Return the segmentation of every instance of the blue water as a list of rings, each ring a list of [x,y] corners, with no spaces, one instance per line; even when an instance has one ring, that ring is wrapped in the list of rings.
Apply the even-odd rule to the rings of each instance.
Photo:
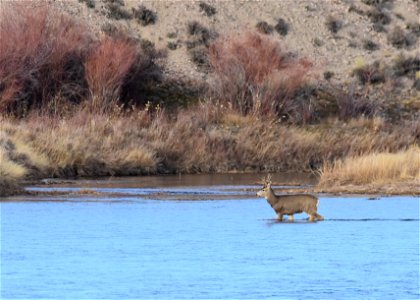
[[[95,202],[44,202],[1,202],[1,299],[27,298],[80,299],[172,299],[176,298],[211,299],[241,298],[254,299],[419,299],[419,199],[412,197],[386,197],[373,201],[363,197],[332,198],[320,197],[319,212],[327,218],[324,222],[308,223],[305,215],[298,215],[295,223],[276,222],[274,213],[264,199],[196,201],[167,201],[144,199],[139,196],[110,201],[105,198],[95,198]]]

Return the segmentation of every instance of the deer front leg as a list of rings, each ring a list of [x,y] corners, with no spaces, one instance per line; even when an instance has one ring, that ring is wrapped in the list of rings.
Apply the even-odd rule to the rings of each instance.
[[[289,214],[288,217],[288,221],[294,222],[292,221],[294,221],[294,217],[293,214]]]
[[[281,213],[276,214],[278,215],[278,218],[277,219],[282,222],[283,220],[283,214]]]

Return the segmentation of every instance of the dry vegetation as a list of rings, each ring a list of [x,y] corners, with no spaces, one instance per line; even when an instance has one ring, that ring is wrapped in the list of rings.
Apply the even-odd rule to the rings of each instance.
[[[298,89],[304,85],[311,63],[304,59],[297,59],[289,57],[276,41],[254,33],[248,33],[235,36],[223,36],[210,46],[209,57],[210,66],[214,73],[214,82],[212,88],[212,97],[231,108],[243,114],[278,115],[292,114],[294,109],[298,109],[294,97]]]
[[[340,192],[349,191],[367,193],[380,191],[390,193],[398,193],[419,194],[420,176],[420,150],[419,146],[412,146],[409,148],[396,153],[382,152],[375,152],[361,156],[349,157],[329,163],[324,164],[321,173],[320,181],[317,187],[321,190]],[[395,186],[401,184],[400,188]]]
[[[412,129],[407,126],[388,128],[380,119],[356,119],[345,125],[338,121],[328,124],[308,125],[300,128],[274,123],[270,120],[265,121],[251,116],[246,116],[221,108],[217,109],[212,105],[204,104],[191,110],[182,110],[175,116],[169,116],[162,112],[155,112],[156,116],[151,116],[149,112],[140,111],[124,116],[115,116],[81,113],[73,117],[59,119],[33,115],[22,121],[1,120],[1,131],[6,133],[2,138],[1,143],[9,147],[1,166],[18,177],[26,174],[35,178],[44,176],[69,177],[87,176],[136,175],[163,173],[186,173],[242,171],[312,171],[328,162],[351,156],[357,156],[366,153],[389,151],[395,152],[408,147],[417,141]],[[7,165],[13,159],[13,168]]]
[[[118,29],[111,35],[98,34],[79,21],[46,5],[32,6],[9,2],[2,5],[0,14],[0,195],[12,194],[19,189],[17,182],[25,178],[140,175],[151,174],[244,171],[321,171],[320,188],[348,184],[385,183],[402,180],[418,180],[420,127],[419,116],[420,98],[415,95],[402,101],[391,101],[398,80],[419,80],[419,56],[399,56],[392,65],[386,66],[380,63],[360,64],[353,72],[362,85],[358,86],[333,83],[332,74],[325,83],[316,74],[320,72],[309,60],[291,52],[280,44],[273,34],[263,35],[251,31],[219,36],[197,22],[188,22],[189,38],[187,44],[200,66],[206,66],[210,78],[204,87],[188,87],[200,92],[190,97],[184,81],[164,77],[164,53]],[[158,21],[154,13],[143,7],[133,10],[135,18]],[[124,17],[127,8],[115,1],[107,8],[117,18]],[[288,33],[288,24],[281,18],[274,28],[282,37]],[[215,8],[201,3],[200,8],[207,18],[216,13]],[[340,28],[333,24],[335,35]]]

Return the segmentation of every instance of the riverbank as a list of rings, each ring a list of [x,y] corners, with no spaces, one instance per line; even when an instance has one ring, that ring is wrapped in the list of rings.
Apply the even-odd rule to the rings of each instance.
[[[303,172],[319,174],[319,183],[313,191],[331,193],[351,193],[418,194],[420,152],[414,130],[408,126],[391,126],[379,118],[368,119],[362,118],[341,122],[332,119],[324,123],[301,126],[291,126],[277,122],[273,119],[263,120],[258,117],[245,116],[205,105],[180,111],[175,117],[161,112],[152,117],[145,110],[122,116],[82,113],[66,118],[56,118],[34,114],[22,120],[3,118],[0,123],[1,138],[0,183],[2,196],[20,191],[15,183],[26,179],[156,175],[154,174],[193,174],[243,172]],[[364,172],[357,171],[374,159],[370,156],[382,157],[377,153],[382,153],[388,158],[380,161],[380,170],[374,168]],[[342,167],[352,160],[354,168]],[[366,163],[356,162],[364,157]],[[390,159],[394,153],[398,160]]]

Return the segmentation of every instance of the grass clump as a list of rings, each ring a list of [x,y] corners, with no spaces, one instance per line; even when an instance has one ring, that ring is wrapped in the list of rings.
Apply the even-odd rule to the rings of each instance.
[[[217,12],[216,8],[209,4],[205,2],[201,1],[199,3],[199,7],[200,11],[204,13],[206,16],[210,17],[216,14]]]
[[[140,24],[144,26],[150,25],[156,23],[157,17],[156,13],[142,5],[140,5],[137,9],[133,9],[133,16],[137,21]]]
[[[321,186],[336,185],[357,184],[390,183],[403,180],[420,180],[420,148],[417,146],[412,146],[406,150],[394,153],[384,152],[375,152],[360,156],[346,158],[343,160],[339,160],[329,164],[325,164],[322,170],[319,185]]]
[[[263,34],[268,34],[272,33],[274,29],[273,26],[269,25],[266,21],[261,21],[257,23],[256,26],[257,31]]]

